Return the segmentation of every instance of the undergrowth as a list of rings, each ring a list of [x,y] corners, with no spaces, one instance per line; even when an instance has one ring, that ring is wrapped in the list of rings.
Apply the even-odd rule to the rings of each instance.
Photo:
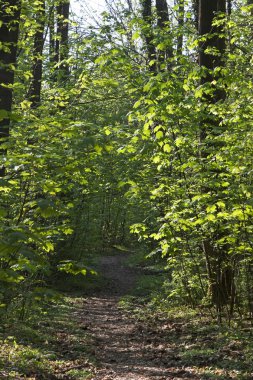
[[[154,295],[151,300],[134,296],[127,296],[122,298],[119,303],[120,308],[126,311],[142,326],[146,326],[147,331],[152,331],[157,340],[161,342],[164,347],[169,347],[173,350],[174,360],[171,361],[171,365],[183,367],[192,367],[197,375],[202,379],[210,379],[223,380],[227,379],[246,380],[252,380],[253,376],[253,353],[252,328],[248,321],[243,322],[239,319],[232,322],[230,326],[226,325],[218,325],[209,313],[205,310],[199,310],[184,306],[175,306],[166,299],[162,300],[162,296]]]
[[[0,336],[0,378],[17,380],[20,379],[43,379],[47,380],[54,379],[71,379],[76,380],[87,379],[91,379],[93,368],[92,360],[89,355],[91,343],[80,323],[78,316],[78,311],[82,305],[82,301],[80,298],[66,297],[47,306],[47,312],[43,311],[39,306],[25,322],[13,322],[12,320],[6,321],[2,324]]]

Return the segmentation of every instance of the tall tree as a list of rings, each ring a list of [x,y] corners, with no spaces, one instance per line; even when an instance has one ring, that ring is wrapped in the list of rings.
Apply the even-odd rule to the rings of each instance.
[[[150,0],[142,0],[142,16],[145,23],[144,32],[144,36],[146,44],[147,49],[148,59],[149,68],[151,72],[155,72],[156,70],[156,50],[153,41],[154,35],[153,37],[152,16],[152,1]]]
[[[199,64],[204,72],[201,81],[203,85],[208,84],[212,89],[211,93],[209,92],[204,96],[203,100],[207,105],[208,111],[208,104],[216,103],[224,99],[224,91],[216,88],[214,84],[214,80],[218,80],[217,75],[214,79],[214,69],[223,65],[223,58],[225,50],[225,39],[221,32],[221,27],[213,24],[215,16],[220,12],[225,14],[226,10],[226,0],[200,0],[199,5],[199,36],[205,36],[204,43],[202,40],[199,50]],[[214,240],[221,237],[221,232],[216,232],[216,238],[208,238],[203,241],[203,249],[206,261],[212,299],[220,315],[222,305],[227,302],[231,292],[232,287],[231,280],[231,272],[228,265],[224,265],[226,258],[226,248],[224,245],[223,250],[218,249]],[[214,139],[217,134],[216,130],[220,122],[219,118],[215,118],[206,111],[206,116],[201,125],[200,136],[201,144],[203,148],[201,154],[203,163],[208,160],[208,144],[210,144],[210,138]],[[215,193],[216,190],[208,187],[202,191]],[[205,142],[208,135],[209,143]]]
[[[69,66],[67,61],[69,54],[69,20],[70,4],[70,0],[61,0],[56,3],[54,3],[50,11],[49,18],[49,39],[50,61],[52,68],[52,74],[51,76],[53,81],[65,81],[69,74]]]
[[[40,103],[41,93],[42,71],[42,57],[45,38],[44,36],[45,22],[45,0],[41,0],[38,5],[38,9],[36,9],[36,19],[37,27],[34,38],[33,57],[32,77],[30,86],[28,96],[32,103],[32,107],[37,107]]]
[[[163,27],[169,22],[169,15],[167,1],[165,0],[156,0],[156,8],[158,20],[157,22],[158,26],[162,28]]]
[[[232,8],[232,0],[227,0],[227,13],[230,17],[231,14]]]
[[[59,68],[59,78],[64,80],[68,77],[69,73],[69,66],[67,62],[68,57],[69,53],[69,20],[70,0],[61,0],[59,4],[56,9],[57,9],[57,28],[56,51],[56,58],[58,62]]]
[[[194,18],[194,22],[196,29],[197,30],[198,30],[198,26],[199,14],[199,0],[193,0],[192,3],[193,12]]]
[[[213,79],[211,71],[215,68],[222,65],[222,57],[225,51],[225,38],[220,36],[221,29],[217,27],[213,27],[213,23],[215,15],[219,12],[226,13],[226,0],[200,0],[199,5],[199,36],[208,36],[205,40],[201,45],[199,52],[199,65],[208,69],[209,73],[205,81],[209,81]],[[211,50],[213,48],[217,50],[219,54],[214,54]],[[208,53],[206,50],[210,48]]]
[[[53,80],[55,80],[54,69],[54,65],[58,62],[58,58],[56,54],[56,42],[55,23],[55,7],[53,4],[50,9],[48,21],[49,37],[49,60],[52,73],[51,78]]]
[[[1,3],[0,16],[0,138],[5,138],[9,136],[10,113],[12,106],[14,77],[17,55],[17,48],[19,28],[21,5],[21,0],[8,0]],[[0,176],[3,176],[5,172],[4,167],[0,167]]]
[[[183,0],[178,0],[178,32],[177,49],[177,53],[179,58],[182,54],[183,46],[183,31],[184,21],[185,5],[185,1]]]
[[[169,27],[169,23],[170,21],[169,16],[168,5],[166,0],[156,0],[156,4],[157,22],[158,27],[162,30]],[[165,60],[169,59],[173,57],[173,52],[172,43],[168,45],[166,49],[163,53],[159,51],[157,52],[159,63],[162,64],[164,60]]]

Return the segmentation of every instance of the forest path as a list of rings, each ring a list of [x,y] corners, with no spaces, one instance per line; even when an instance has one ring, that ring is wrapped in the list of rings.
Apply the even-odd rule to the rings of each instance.
[[[100,270],[104,277],[108,280],[109,285],[102,289],[96,290],[96,293],[85,299],[82,310],[81,323],[90,335],[92,337],[95,357],[98,363],[98,369],[92,380],[159,380],[200,379],[189,369],[182,368],[178,362],[177,349],[174,342],[167,342],[164,328],[164,324],[160,326],[147,324],[143,325],[126,312],[121,310],[118,306],[120,297],[128,294],[134,286],[138,275],[138,271],[127,267],[124,263],[125,257],[121,255],[101,257]]]

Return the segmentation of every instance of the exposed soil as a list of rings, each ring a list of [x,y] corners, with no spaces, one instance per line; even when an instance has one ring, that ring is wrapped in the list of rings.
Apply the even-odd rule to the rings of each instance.
[[[109,281],[109,285],[84,300],[83,315],[82,313],[81,322],[83,326],[92,337],[94,346],[94,354],[98,363],[98,369],[96,374],[94,375],[93,380],[149,380],[153,379],[158,380],[175,379],[199,379],[192,368],[185,368],[180,365],[180,359],[177,355],[177,348],[174,343],[167,342],[162,326],[158,323],[157,325],[147,324],[143,325],[126,312],[121,310],[118,306],[118,302],[121,296],[128,294],[133,287],[138,276],[138,272],[127,267],[124,263],[125,258],[120,255],[106,256],[101,259],[100,269],[102,273]]]

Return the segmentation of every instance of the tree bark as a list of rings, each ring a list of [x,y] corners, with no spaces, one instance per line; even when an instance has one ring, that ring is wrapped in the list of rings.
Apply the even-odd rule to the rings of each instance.
[[[157,18],[158,18],[157,23],[160,28],[162,28],[166,26],[166,22],[167,24],[169,21],[169,17],[167,1],[165,0],[156,0],[156,4]]]
[[[213,80],[218,79],[216,74],[215,78],[213,72],[215,68],[223,66],[223,56],[225,52],[225,39],[221,34],[222,28],[213,25],[215,15],[219,12],[226,13],[226,0],[199,0],[199,35],[206,37],[199,47],[199,64],[204,70],[201,81],[202,85],[209,82],[212,86]],[[213,302],[216,306],[218,313],[221,319],[221,310],[223,305],[229,302],[233,285],[232,271],[227,255],[228,247],[223,246],[223,250],[216,248],[214,241],[210,238],[203,241],[203,250],[207,265],[207,269],[210,286],[209,288]],[[207,135],[213,136],[217,135],[216,129],[220,122],[219,118],[215,119],[207,114],[206,118],[202,123],[200,129],[200,141],[202,146],[201,157],[203,161],[207,160],[208,154],[205,147],[205,142]],[[225,92],[213,87],[213,94],[203,96],[203,101],[207,103],[215,103],[225,99]],[[212,189],[207,183],[207,188],[203,189],[204,192],[215,192],[215,189]],[[217,231],[216,239],[221,237],[223,231]],[[216,53],[211,53],[213,49]]]
[[[69,66],[67,62],[68,57],[69,53],[69,24],[68,22],[69,18],[70,0],[63,0],[57,8],[57,35],[58,37],[56,43],[56,54],[58,61],[59,67],[58,72],[60,80],[66,80],[69,75]]]
[[[158,27],[162,30],[167,27],[168,29],[169,25],[169,21],[170,23],[168,8],[167,1],[165,0],[156,0],[156,1],[157,23]],[[171,44],[169,47],[167,47],[164,53],[158,51],[157,53],[158,57],[159,64],[161,65],[165,61],[173,57],[173,49]]]
[[[53,71],[53,68],[54,64],[58,62],[58,60],[56,56],[56,44],[55,21],[55,8],[53,5],[50,10],[49,17],[48,28],[49,26],[49,60],[51,64],[51,68]]]
[[[156,72],[156,51],[155,47],[153,43],[152,20],[152,4],[151,0],[142,0],[142,15],[144,22],[145,20],[144,36],[146,44],[148,57],[149,70],[152,72]]]
[[[54,82],[58,81],[63,82],[67,80],[69,75],[69,66],[67,61],[69,54],[69,22],[70,0],[61,0],[56,6],[52,6],[52,10],[50,13],[49,25],[50,37],[49,45],[50,53],[50,60],[52,68],[52,73],[51,78]]]
[[[185,7],[184,0],[178,0],[178,31],[177,50],[177,54],[178,58],[182,55],[183,45],[183,33],[184,19],[184,15]]]
[[[232,0],[227,0],[227,13],[229,17],[231,15],[232,7]]]
[[[8,0],[1,4],[0,13],[0,19],[1,23],[0,30],[0,103],[0,139],[9,137],[10,114],[12,107],[13,92],[14,74],[17,56],[17,48],[19,28],[21,5],[21,0]],[[5,176],[5,171],[4,167],[0,167],[0,177]],[[6,153],[2,149],[1,154]]]
[[[226,0],[200,0],[199,5],[199,35],[201,36],[209,34],[210,36],[205,40],[200,48],[199,53],[199,65],[205,67],[210,70],[212,70],[216,67],[222,65],[222,56],[225,51],[225,38],[216,35],[221,32],[221,29],[217,27],[213,28],[212,24],[216,13],[219,12],[226,13]],[[204,52],[208,48],[216,48],[220,54],[218,55]],[[208,75],[208,82],[212,78]]]
[[[34,37],[33,60],[32,74],[32,78],[30,88],[28,94],[29,99],[32,103],[32,107],[35,108],[40,104],[41,96],[42,72],[42,62],[43,64],[42,58],[44,43],[45,16],[45,0],[42,0],[36,15],[37,26],[37,30]]]
[[[194,23],[197,31],[198,31],[199,25],[198,26],[199,22],[199,0],[193,0],[192,2],[192,6],[194,17]]]

